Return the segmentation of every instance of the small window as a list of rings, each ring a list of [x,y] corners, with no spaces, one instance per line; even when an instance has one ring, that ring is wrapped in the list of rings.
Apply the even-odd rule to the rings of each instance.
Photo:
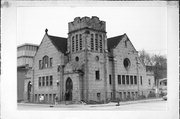
[[[37,98],[38,100],[37,95],[37,94],[35,94],[35,102],[37,102]]]
[[[46,77],[46,86],[50,85],[49,84],[49,80],[47,75]]]
[[[126,78],[126,84],[129,84],[129,75],[127,75]]]
[[[53,101],[55,101],[56,94],[53,94]]]
[[[130,92],[128,92],[128,96],[130,99]]]
[[[49,102],[52,102],[52,94],[49,94]]]
[[[41,86],[41,77],[39,77],[39,86]]]
[[[141,84],[142,86],[142,76],[140,76]]]
[[[132,85],[133,83],[133,76],[130,76],[130,81]]]
[[[42,60],[39,60],[39,69],[43,68],[42,67]]]
[[[109,75],[109,83],[111,86],[111,75]]]
[[[124,92],[124,98],[126,98],[126,92]]]
[[[40,98],[41,94],[38,95],[38,100],[40,100]]]
[[[53,58],[50,58],[50,67],[52,67],[52,62]]]
[[[138,96],[138,92],[134,92],[136,93],[136,98]]]
[[[97,97],[100,97],[100,93],[97,93]]]
[[[122,75],[122,84],[125,84],[125,75]]]
[[[119,95],[121,101],[122,99],[122,92],[119,92]]]
[[[149,78],[149,85],[151,85],[151,80]]]
[[[95,59],[97,61],[99,61],[99,56],[96,56]]]
[[[125,46],[127,49],[127,40],[123,41],[125,42]]]
[[[42,77],[42,86],[45,86],[45,77]]]
[[[118,75],[118,84],[121,84],[121,75]]]
[[[97,93],[97,98],[100,102],[101,98],[101,93]]]
[[[53,84],[53,76],[50,76],[50,86],[54,85]]]
[[[96,80],[100,80],[100,72],[98,71],[94,72],[97,74],[95,74],[96,76]]]
[[[76,59],[74,60],[79,61],[79,57],[78,56],[74,58]]]
[[[134,76],[134,83],[137,84],[137,76]]]

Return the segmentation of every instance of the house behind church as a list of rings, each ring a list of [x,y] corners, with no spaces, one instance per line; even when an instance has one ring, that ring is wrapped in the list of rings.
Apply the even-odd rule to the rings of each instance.
[[[147,76],[146,67],[140,60],[138,53],[128,37],[127,34],[125,34],[110,38],[107,38],[106,33],[106,23],[95,16],[91,18],[87,17],[76,17],[73,21],[68,23],[68,38],[59,37],[48,34],[48,30],[46,28],[45,34],[34,57],[32,69],[28,71],[27,76],[25,80],[24,87],[24,99],[31,102],[38,103],[40,102],[40,97],[44,97],[43,103],[53,103],[56,97],[58,97],[58,101],[79,101],[83,100],[87,102],[94,101],[101,102],[105,102],[111,99],[112,100],[119,98],[122,100],[135,99],[142,95],[147,96],[152,90],[154,83],[154,79],[152,74]]]

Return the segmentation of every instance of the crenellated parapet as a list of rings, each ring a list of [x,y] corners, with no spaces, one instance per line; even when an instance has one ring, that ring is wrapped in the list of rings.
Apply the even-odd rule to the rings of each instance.
[[[73,22],[69,22],[68,25],[69,30],[68,28],[69,33],[77,31],[81,29],[88,28],[94,30],[100,31],[102,32],[106,32],[106,23],[103,21],[99,20],[99,18],[95,16],[90,17],[92,18],[88,17],[84,17],[80,18],[81,17],[76,17]]]

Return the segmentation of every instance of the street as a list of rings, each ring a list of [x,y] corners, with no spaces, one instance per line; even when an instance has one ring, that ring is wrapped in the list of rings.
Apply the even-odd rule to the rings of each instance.
[[[159,100],[157,101],[141,102],[129,104],[121,103],[120,102],[120,106],[116,106],[117,103],[100,104],[94,105],[83,105],[79,104],[67,105],[55,105],[41,104],[18,104],[18,109],[21,110],[120,110],[131,111],[135,111],[139,110],[143,111],[147,110],[148,111],[166,111],[167,109],[167,101]]]

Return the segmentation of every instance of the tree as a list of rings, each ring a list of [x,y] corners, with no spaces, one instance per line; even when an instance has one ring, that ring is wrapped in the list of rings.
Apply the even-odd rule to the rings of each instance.
[[[158,87],[159,79],[166,78],[167,78],[167,60],[165,56],[159,55],[153,55],[152,58],[151,58],[154,65],[154,73],[156,84]]]
[[[151,54],[148,54],[144,49],[141,51],[139,51],[139,56],[142,62],[147,66],[152,66],[152,61],[150,55]]]
[[[158,86],[159,79],[166,78],[167,76],[167,60],[166,56],[154,54],[155,55],[151,55],[144,50],[140,51],[139,52],[139,56],[142,62],[147,66],[152,66],[153,68],[155,80],[156,85]]]

